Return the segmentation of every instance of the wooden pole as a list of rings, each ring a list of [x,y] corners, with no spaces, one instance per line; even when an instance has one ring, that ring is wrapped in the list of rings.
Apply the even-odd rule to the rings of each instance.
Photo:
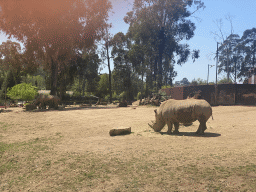
[[[7,86],[6,85],[5,96],[5,110],[7,108],[6,99]]]
[[[217,41],[217,46],[216,59],[216,79],[215,92],[215,105],[219,104],[218,103],[217,98],[217,92],[218,94],[217,87],[217,77],[218,71],[217,73],[218,63],[218,43]]]

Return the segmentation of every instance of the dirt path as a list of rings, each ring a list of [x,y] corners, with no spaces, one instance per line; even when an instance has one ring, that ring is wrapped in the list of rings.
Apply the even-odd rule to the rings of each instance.
[[[0,122],[10,125],[5,128],[0,129],[0,141],[6,143],[27,142],[33,139],[53,137],[57,135],[62,135],[61,140],[54,145],[54,150],[59,153],[76,153],[81,154],[90,153],[102,155],[110,159],[114,157],[124,161],[134,158],[143,158],[144,154],[149,154],[147,160],[157,163],[160,157],[163,162],[166,158],[166,163],[171,167],[187,166],[195,163],[200,168],[211,168],[216,166],[235,167],[255,163],[256,161],[256,117],[256,108],[243,106],[221,106],[217,107],[213,107],[213,113],[214,121],[210,118],[207,123],[207,129],[204,136],[198,136],[193,133],[197,130],[199,123],[195,121],[192,126],[186,127],[180,126],[180,135],[166,135],[167,127],[164,128],[160,134],[155,132],[146,124],[154,119],[154,111],[155,107],[137,107],[135,110],[133,107],[121,108],[107,108],[95,109],[85,108],[73,110],[33,112],[23,112],[22,109],[12,109],[12,112],[0,113]],[[109,137],[109,130],[120,126],[131,127],[132,134],[123,136]]]

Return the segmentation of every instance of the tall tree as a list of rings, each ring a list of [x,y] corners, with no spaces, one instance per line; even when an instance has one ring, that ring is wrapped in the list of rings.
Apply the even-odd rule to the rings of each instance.
[[[114,58],[114,70],[113,75],[114,81],[119,83],[118,84],[120,85],[118,89],[123,91],[127,93],[127,99],[132,101],[133,97],[131,79],[131,64],[129,60],[128,53],[127,37],[121,32],[120,32],[115,35],[111,41],[111,45],[113,46],[111,54]]]
[[[25,44],[26,52],[30,57],[32,61],[34,57],[39,58],[43,58],[50,68],[51,74],[51,94],[56,95],[57,85],[57,77],[63,68],[63,61],[71,58],[75,50],[85,47],[89,47],[94,44],[95,39],[98,39],[102,36],[99,29],[105,24],[111,4],[108,0],[82,0],[63,0],[47,0],[43,1],[25,0],[15,1],[17,0],[2,0],[0,3],[1,10],[0,19],[0,30],[6,33],[9,37],[12,36]]]
[[[224,72],[228,73],[227,74],[227,80],[228,82],[231,74],[232,76],[233,82],[235,78],[236,80],[236,73],[240,68],[240,64],[241,64],[239,59],[240,47],[240,36],[236,34],[231,34],[225,39],[219,48],[219,60],[218,71],[219,73]]]
[[[110,96],[109,101],[110,99],[110,103],[112,103],[112,73],[110,65],[110,58],[112,58],[108,55],[110,55],[110,50],[112,46],[111,42],[112,38],[111,34],[109,32],[109,28],[113,27],[109,24],[104,26],[103,25],[103,29],[102,27],[103,32],[102,34],[104,35],[102,39],[103,42],[102,47],[102,52],[101,57],[102,55],[103,60],[107,59],[107,64],[103,64],[103,65],[107,65],[109,73],[108,79],[109,78],[108,88]]]
[[[0,93],[0,97],[3,98],[6,93],[7,89],[8,88],[12,87],[17,84],[21,83],[21,77],[24,70],[23,62],[22,61],[23,55],[21,52],[21,47],[19,43],[8,40],[9,41],[3,42],[0,46],[0,69],[2,77],[2,82],[0,86],[1,90]]]
[[[144,93],[144,85],[143,87],[144,77],[147,69],[146,67],[147,63],[146,58],[144,53],[146,49],[145,45],[137,44],[132,44],[130,48],[128,54],[129,60],[131,63],[134,70],[140,75],[141,75],[141,84],[140,91],[142,94],[140,95],[141,97],[140,99],[142,99],[142,96]]]
[[[195,13],[198,9],[204,8],[204,4],[202,1],[184,0],[135,0],[134,4],[133,11],[129,12],[123,20],[130,25],[128,35],[133,39],[135,44],[143,44],[152,49],[148,52],[153,58],[153,71],[154,75],[153,76],[157,81],[158,88],[160,88],[163,83],[163,61],[173,61],[174,57],[173,58],[174,52],[178,57],[177,64],[181,65],[186,62],[188,57],[191,53],[188,45],[179,43],[183,40],[189,40],[194,36],[195,24],[189,20],[189,17]],[[192,55],[193,59],[198,58],[198,51],[194,50]],[[191,13],[190,8],[193,4],[196,5],[196,10]],[[168,57],[170,59],[163,59]]]
[[[0,70],[8,71],[10,70],[14,78],[14,80],[15,84],[19,84],[21,80],[21,76],[24,68],[22,61],[22,58],[21,47],[19,43],[8,40],[9,41],[3,42],[0,46],[0,50],[1,66]]]
[[[256,28],[252,28],[252,29],[245,30],[242,37],[240,39],[239,35],[235,34],[230,34],[223,42],[219,48],[219,68],[218,73],[225,72],[227,73],[227,81],[229,82],[230,73],[233,81],[233,82],[237,82],[236,81],[237,76],[241,80],[244,78],[248,78],[249,73],[255,73],[255,71],[253,70],[256,66],[256,58],[255,60],[256,52]]]
[[[241,36],[240,46],[240,50],[243,50],[240,52],[243,58],[241,66],[241,69],[238,75],[238,77],[248,77],[248,73],[250,70],[254,72],[255,73],[254,67],[255,69],[256,65],[256,28],[252,28],[252,29],[245,30],[242,37]]]

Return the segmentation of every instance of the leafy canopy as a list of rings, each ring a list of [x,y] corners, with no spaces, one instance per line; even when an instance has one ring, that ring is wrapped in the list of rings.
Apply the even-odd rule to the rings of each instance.
[[[36,87],[31,85],[31,84],[22,83],[14,86],[11,89],[9,88],[8,87],[7,96],[15,100],[19,99],[20,100],[24,100],[26,101],[33,100],[38,93]]]

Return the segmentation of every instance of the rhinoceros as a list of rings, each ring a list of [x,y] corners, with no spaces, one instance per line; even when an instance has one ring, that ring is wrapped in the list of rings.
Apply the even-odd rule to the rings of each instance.
[[[212,116],[212,109],[209,103],[206,101],[202,99],[193,99],[179,100],[169,99],[161,104],[159,108],[154,110],[155,114],[156,121],[151,125],[149,124],[150,127],[154,129],[154,131],[158,132],[162,130],[166,123],[168,125],[168,129],[167,133],[171,135],[172,127],[173,123],[175,127],[174,135],[179,133],[179,123],[183,123],[188,124],[198,120],[200,123],[198,130],[195,132],[198,134],[204,134],[204,131],[207,129],[206,124],[207,120]]]
[[[34,105],[38,105],[40,107],[38,108],[45,109],[46,109],[47,104],[50,107],[48,108],[52,108],[57,109],[58,107],[58,105],[60,101],[59,97],[52,95],[46,95],[40,94],[33,103]]]

